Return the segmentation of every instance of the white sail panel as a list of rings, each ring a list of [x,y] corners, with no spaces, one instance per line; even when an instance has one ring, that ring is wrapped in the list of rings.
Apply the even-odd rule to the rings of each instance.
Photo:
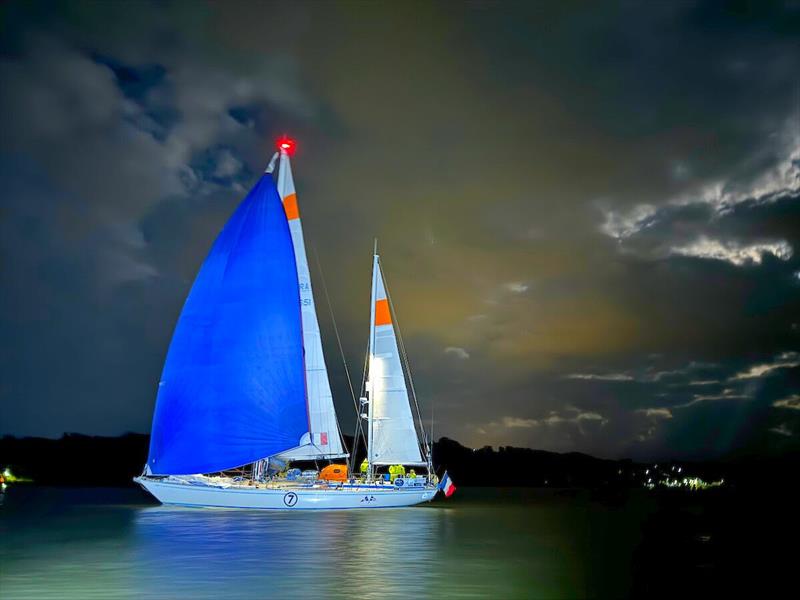
[[[373,271],[373,333],[370,350],[369,378],[372,415],[371,457],[373,465],[388,465],[392,464],[421,465],[426,464],[421,455],[417,431],[414,424],[394,327],[378,258],[375,255]]]
[[[313,295],[310,275],[296,193],[287,149],[282,146],[280,150],[280,161],[277,186],[288,220],[295,253],[300,296],[309,422],[309,431],[298,442],[298,447],[280,455],[281,459],[308,460],[319,458],[332,458],[348,456],[344,450],[339,430],[322,346],[320,330]]]

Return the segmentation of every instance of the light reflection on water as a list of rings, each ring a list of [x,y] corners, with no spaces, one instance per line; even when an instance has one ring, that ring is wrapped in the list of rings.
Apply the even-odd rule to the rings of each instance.
[[[394,590],[397,594],[425,597],[435,582],[429,565],[435,558],[436,540],[446,512],[432,507],[420,507],[413,510],[285,512],[210,510],[157,507],[138,511],[134,521],[135,562],[151,574],[143,582],[142,594],[158,597],[171,581],[194,587],[193,596],[206,590],[212,598],[228,590],[244,595],[267,591],[275,597],[287,598],[298,595],[324,598],[339,594],[360,597],[384,596]]]
[[[18,488],[0,508],[0,596],[4,598],[295,598],[496,597],[500,598],[573,597],[585,595],[600,574],[607,595],[625,594],[624,575],[619,588],[613,573],[627,574],[629,557],[623,554],[616,564],[603,556],[604,546],[592,543],[611,534],[624,541],[627,529],[608,510],[594,515],[584,504],[556,499],[532,499],[516,492],[460,490],[461,498],[407,509],[295,512],[216,510],[151,506],[137,490]],[[623,521],[631,521],[636,532],[639,525],[627,514]]]

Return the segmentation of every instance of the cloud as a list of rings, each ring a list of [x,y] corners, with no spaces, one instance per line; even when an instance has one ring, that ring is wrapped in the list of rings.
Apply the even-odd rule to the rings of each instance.
[[[584,411],[570,406],[569,411],[576,413],[571,416],[565,416],[556,411],[552,411],[545,417],[537,419],[533,418],[503,417],[500,422],[501,427],[513,429],[518,428],[530,428],[544,426],[557,426],[565,424],[571,424],[580,426],[583,422],[597,422],[604,426],[609,420],[599,413],[591,411]],[[492,422],[486,427],[493,427],[497,426],[497,422]]]
[[[672,370],[652,371],[646,374],[639,380],[643,381],[647,381],[658,382],[666,378],[673,378],[677,376],[683,375],[686,373],[686,369],[670,369]]]
[[[703,402],[722,401],[748,400],[753,398],[753,394],[739,392],[733,388],[724,388],[721,393],[715,394],[694,394],[690,401],[676,405],[672,408],[686,408]]]
[[[224,149],[220,154],[216,162],[216,166],[213,173],[215,177],[225,178],[232,177],[241,171],[244,166],[243,162],[232,153],[230,149]]]
[[[793,395],[774,401],[771,405],[774,407],[795,410],[800,410],[800,394],[793,394]]]
[[[662,408],[653,408],[637,409],[635,412],[643,415],[650,418],[659,419],[669,419],[673,418],[672,412],[667,408],[660,407]]]
[[[773,362],[756,364],[746,370],[735,374],[730,380],[741,380],[761,378],[770,374],[779,369],[792,368],[800,366],[800,353],[794,352],[785,352],[774,358]]]
[[[450,355],[454,356],[461,360],[466,360],[470,358],[470,355],[464,348],[451,346],[444,349],[444,353]]]
[[[513,293],[517,294],[521,294],[525,292],[529,289],[529,284],[522,282],[510,282],[505,285],[507,290]]]
[[[753,207],[769,205],[800,193],[800,134],[797,127],[800,114],[795,113],[790,116],[780,130],[775,147],[758,149],[755,156],[750,156],[743,160],[741,169],[731,169],[730,173],[748,172],[750,163],[761,164],[764,160],[758,153],[765,154],[769,157],[778,156],[748,179],[733,175],[706,183],[676,197],[668,198],[656,205],[649,203],[638,203],[626,210],[618,211],[603,207],[604,220],[600,227],[601,232],[619,241],[634,237],[657,225],[683,207],[708,206],[712,219],[728,215],[738,207],[745,204]]]
[[[672,380],[674,385],[686,385],[679,381],[683,376],[700,371],[714,370],[718,368],[717,364],[692,361],[685,366],[676,368],[658,370],[655,366],[650,365],[644,368],[619,372],[599,373],[571,373],[563,376],[563,379],[574,379],[590,381],[635,381],[641,383],[657,383],[667,379]],[[708,381],[693,381],[687,385],[706,385],[716,382],[708,379]],[[649,358],[659,358],[659,356]]]
[[[78,32],[80,16],[60,22],[57,7],[49,19],[20,23],[13,36],[5,38],[0,64],[0,155],[0,184],[4,190],[0,226],[0,254],[17,258],[0,266],[0,337],[13,343],[15,353],[0,377],[0,424],[18,434],[60,435],[64,430],[104,433],[148,430],[158,375],[174,321],[201,260],[253,173],[243,156],[257,165],[269,157],[260,149],[264,128],[245,127],[228,114],[238,105],[253,105],[271,116],[279,112],[300,123],[303,101],[280,97],[279,88],[303,96],[286,75],[274,69],[271,56],[263,56],[238,68],[210,59],[198,46],[186,53],[186,36],[174,30],[169,45],[149,44],[157,14],[144,5],[135,10],[150,26],[134,35],[136,51],[126,59],[118,51],[118,36],[110,34],[97,37]],[[47,363],[45,376],[30,378],[30,366]],[[114,387],[120,390],[112,404],[97,391]],[[91,22],[100,24],[102,6]],[[60,394],[52,395],[53,382],[58,382]],[[62,411],[63,397],[73,409]]]
[[[786,423],[783,423],[775,427],[769,429],[770,432],[783,436],[788,437],[794,436],[792,430],[788,427]]]
[[[642,383],[650,383],[659,382],[665,379],[673,379],[701,369],[706,369],[713,368],[716,366],[693,361],[684,367],[671,369],[657,370],[651,366],[644,369],[628,372],[592,373],[575,373],[564,375],[565,379],[596,381],[615,381],[619,382],[630,381],[634,381]]]
[[[766,243],[758,243],[743,245],[736,242],[723,242],[702,236],[695,241],[686,245],[673,247],[670,250],[670,254],[690,257],[725,261],[737,266],[743,266],[747,264],[760,265],[765,254],[770,254],[783,261],[787,261],[792,257],[793,253],[791,246],[785,241]]]
[[[61,252],[78,260],[92,260],[97,266],[93,284],[106,290],[138,280],[151,278],[161,271],[140,232],[140,223],[164,201],[196,202],[199,197],[241,192],[236,176],[250,177],[236,151],[253,143],[257,135],[227,115],[230,108],[243,103],[277,101],[273,90],[282,85],[281,77],[270,77],[268,83],[207,65],[202,68],[182,56],[167,52],[159,56],[168,67],[126,65],[48,34],[28,32],[18,51],[0,58],[0,111],[4,133],[0,150],[7,155],[23,157],[41,171],[40,175],[64,196],[51,215],[37,215],[49,238],[64,241]],[[5,174],[4,189],[14,184],[20,191],[9,200],[11,217],[19,217],[31,207],[21,205],[34,191],[22,172]],[[128,89],[128,79],[139,79],[141,88],[135,94]],[[208,161],[201,160],[204,154],[213,155]]]
[[[612,373],[598,374],[576,373],[564,375],[564,379],[585,380],[610,381],[615,381],[619,382],[626,381],[634,381],[635,377],[626,373]]]
[[[537,427],[542,423],[539,420],[535,419],[512,417],[504,417],[501,422],[504,427],[509,428],[526,428]]]
[[[605,215],[604,222],[600,225],[600,230],[607,235],[619,241],[624,240],[640,232],[656,222],[656,218],[658,211],[656,207],[650,204],[638,204],[628,211],[624,213],[617,212],[613,210],[604,210]]]
[[[582,421],[598,421],[604,424],[609,421],[605,417],[598,413],[594,412],[580,412],[573,418],[579,422]]]
[[[716,214],[726,214],[740,204],[752,202],[763,205],[773,203],[784,195],[800,193],[800,133],[796,127],[800,114],[794,114],[787,121],[786,125],[782,129],[783,137],[775,153],[782,158],[749,181],[741,181],[734,178],[710,183],[691,193],[672,199],[670,204],[681,205],[695,203],[704,203],[712,206]]]
[[[638,443],[643,443],[654,438],[659,426],[659,422],[668,420],[674,418],[671,409],[661,407],[635,409],[634,414],[640,415],[646,418],[647,422],[643,429],[636,433],[635,438]]]

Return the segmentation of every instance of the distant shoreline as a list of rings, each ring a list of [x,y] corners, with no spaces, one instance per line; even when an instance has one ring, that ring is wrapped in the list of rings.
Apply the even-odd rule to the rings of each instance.
[[[434,444],[433,453],[436,470],[440,475],[446,468],[458,484],[466,486],[624,489],[643,487],[656,465],[628,460],[602,459],[579,453],[559,453],[523,448],[509,447],[470,449],[449,438],[442,438]],[[65,434],[59,439],[5,436],[0,439],[0,469],[10,466],[17,475],[33,479],[35,485],[132,486],[132,478],[140,473],[146,460],[149,444],[149,435],[128,433],[117,437]],[[685,475],[711,480],[724,479],[732,485],[752,487],[767,484],[797,486],[786,474],[797,473],[800,457],[790,455],[769,459],[746,459],[712,462],[668,461],[657,467],[661,473],[675,474],[680,467]],[[352,446],[352,438],[347,438],[348,447]]]

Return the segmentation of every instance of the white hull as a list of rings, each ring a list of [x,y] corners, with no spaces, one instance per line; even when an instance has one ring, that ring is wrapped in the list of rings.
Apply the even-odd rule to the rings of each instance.
[[[133,479],[163,504],[185,506],[280,510],[296,510],[394,508],[410,506],[431,501],[438,491],[435,486],[399,488],[390,485],[358,486],[334,488],[312,487],[268,488],[228,487],[169,482],[145,477],[138,477]]]

